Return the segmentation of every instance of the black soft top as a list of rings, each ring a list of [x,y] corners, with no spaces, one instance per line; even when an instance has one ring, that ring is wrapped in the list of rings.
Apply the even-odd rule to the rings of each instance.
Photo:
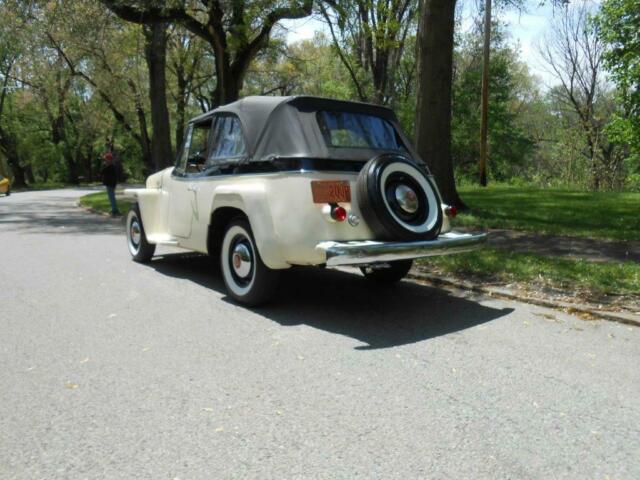
[[[391,109],[377,105],[309,96],[249,96],[191,119],[190,123],[198,123],[207,121],[217,114],[232,114],[237,116],[240,120],[245,138],[249,161],[255,162],[271,160],[277,158],[321,158],[343,160],[365,161],[383,152],[367,148],[338,148],[328,147],[319,128],[316,116],[317,111],[342,111],[372,115],[385,119],[394,127],[409,155],[415,160],[420,161],[413,147],[400,128],[396,115]]]

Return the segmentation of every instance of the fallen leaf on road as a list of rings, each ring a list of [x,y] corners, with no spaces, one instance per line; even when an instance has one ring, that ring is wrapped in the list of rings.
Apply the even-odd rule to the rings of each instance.
[[[118,316],[116,315],[118,314],[112,313],[108,315],[108,318],[112,318]]]
[[[201,410],[209,412],[213,412],[214,410],[213,408],[209,407],[205,407]]]
[[[79,385],[71,382],[67,382],[65,385],[66,388],[69,389],[76,389],[80,386]]]
[[[86,363],[90,360],[89,357],[87,357],[85,358],[79,362],[82,364]]]
[[[215,429],[216,432],[220,432],[224,431],[224,427],[219,427]]]
[[[141,351],[146,352],[148,351],[152,348],[150,347],[145,347],[141,349],[143,350]]]

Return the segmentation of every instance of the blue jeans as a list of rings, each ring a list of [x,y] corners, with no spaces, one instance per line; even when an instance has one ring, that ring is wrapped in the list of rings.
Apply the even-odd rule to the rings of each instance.
[[[117,206],[116,200],[115,189],[115,185],[114,187],[106,186],[107,194],[110,202],[111,208],[111,213],[115,215],[120,213]]]

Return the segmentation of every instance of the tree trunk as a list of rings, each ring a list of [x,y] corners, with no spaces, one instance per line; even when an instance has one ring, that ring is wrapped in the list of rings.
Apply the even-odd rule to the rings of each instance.
[[[182,146],[186,120],[185,116],[188,97],[187,91],[188,87],[187,83],[184,77],[184,73],[178,68],[176,73],[177,79],[178,92],[176,98],[176,113],[175,136],[175,143],[176,151],[178,151]]]
[[[453,57],[455,12],[456,0],[422,0],[418,29],[418,83],[417,106],[415,133],[417,152],[427,164],[436,181],[444,202],[460,209],[466,208],[459,196],[456,189],[451,151],[451,132]]]
[[[167,106],[166,87],[166,75],[167,25],[163,23],[155,23],[145,27],[145,52],[149,73],[149,83],[152,129],[151,152],[156,171],[173,164],[169,115]]]

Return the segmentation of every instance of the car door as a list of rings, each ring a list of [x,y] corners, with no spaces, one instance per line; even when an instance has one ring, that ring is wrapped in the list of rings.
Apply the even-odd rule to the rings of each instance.
[[[184,239],[191,237],[193,218],[198,215],[198,207],[196,196],[199,185],[198,178],[201,174],[205,164],[208,151],[207,146],[211,128],[211,119],[196,123],[192,123],[188,126],[180,156],[174,169],[167,189],[169,196],[169,213],[168,218],[169,232],[172,236]]]
[[[196,210],[197,214],[192,217],[192,234],[188,244],[189,248],[200,251],[206,251],[206,247],[211,209],[216,188],[222,183],[229,183],[235,180],[237,166],[245,160],[247,155],[246,144],[240,120],[237,116],[229,113],[219,113],[214,116],[209,142],[208,155],[197,184],[195,194],[197,201]]]

